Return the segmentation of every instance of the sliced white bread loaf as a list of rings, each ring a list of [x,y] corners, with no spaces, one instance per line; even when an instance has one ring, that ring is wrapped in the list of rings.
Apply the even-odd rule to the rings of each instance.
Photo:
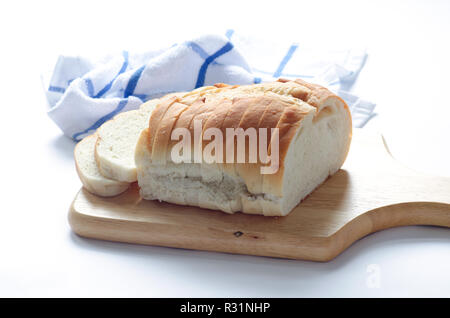
[[[105,177],[100,173],[94,155],[95,145],[97,141],[97,133],[84,138],[78,143],[74,150],[74,154],[76,169],[80,179],[82,181],[83,185],[89,192],[102,196],[115,196],[127,190],[129,186],[129,182],[123,182],[110,179]]]
[[[142,131],[136,147],[135,157],[141,194],[144,199],[156,199],[178,204],[182,204],[220,210],[230,213],[241,211],[245,213],[279,216],[288,214],[300,201],[340,168],[344,161],[348,152],[351,140],[351,117],[348,107],[342,99],[321,86],[307,83],[301,80],[291,81],[281,80],[277,82],[235,87],[225,86],[207,87],[182,97],[171,98],[156,108],[149,121],[149,128]],[[171,159],[171,151],[174,144],[168,137],[175,128],[187,128],[193,136],[193,123],[195,119],[203,119],[202,128],[217,128],[225,134],[226,128],[269,128],[278,128],[279,134],[268,138],[279,138],[279,168],[275,174],[261,174],[260,168],[264,166],[260,161],[256,163],[174,163]],[[269,141],[266,151],[270,154],[271,150]],[[224,159],[226,147],[224,139]],[[245,152],[249,151],[247,142]]]
[[[148,126],[148,121],[153,110],[159,103],[159,99],[154,99],[142,105],[139,110],[134,110],[118,114],[111,120],[103,124],[97,131],[98,137],[95,149],[95,157],[101,174],[108,178],[125,182],[133,182],[137,180],[135,163],[134,158],[135,146],[140,133],[144,128]]]

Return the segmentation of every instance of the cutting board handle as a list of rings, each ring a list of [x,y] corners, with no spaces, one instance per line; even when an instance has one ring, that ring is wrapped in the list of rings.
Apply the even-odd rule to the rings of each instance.
[[[322,253],[320,261],[328,261],[334,258],[358,240],[368,235],[385,229],[402,226],[423,225],[450,227],[450,205],[445,203],[429,202],[410,202],[391,205],[378,208],[360,215],[348,223],[333,235],[329,237],[329,241],[327,253]]]
[[[352,152],[351,162],[345,162],[354,168],[359,165],[357,170],[360,174],[357,179],[362,185],[352,185],[367,194],[366,200],[370,201],[367,205],[367,211],[357,216],[329,237],[328,252],[322,255],[325,261],[332,259],[356,241],[367,235],[381,230],[399,226],[418,225],[425,225],[450,227],[450,178],[444,177],[432,176],[413,170],[395,159],[389,149],[386,139],[380,134],[375,138],[363,133],[359,133],[355,136],[358,146],[364,146],[370,149],[371,157],[376,164],[369,170],[365,162],[364,151]],[[356,202],[363,202],[362,198],[357,199],[353,198]],[[367,188],[362,190],[362,186]]]

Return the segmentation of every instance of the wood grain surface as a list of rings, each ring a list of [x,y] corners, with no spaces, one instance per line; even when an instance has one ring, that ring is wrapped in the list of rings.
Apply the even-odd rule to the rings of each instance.
[[[354,135],[349,155],[343,167],[297,206],[287,217],[267,217],[237,213],[232,215],[221,212],[154,201],[148,201],[140,198],[137,184],[133,184],[127,192],[112,198],[101,198],[81,188],[69,210],[69,222],[74,232],[81,236],[113,241],[243,254],[321,261],[331,260],[357,240],[371,233],[391,227],[409,225],[430,225],[450,227],[450,178],[423,175],[408,168],[392,159],[381,135],[375,135],[356,129]]]

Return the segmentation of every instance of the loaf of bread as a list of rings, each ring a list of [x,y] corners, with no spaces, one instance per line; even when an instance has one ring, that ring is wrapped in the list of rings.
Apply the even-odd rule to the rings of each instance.
[[[136,145],[135,160],[141,195],[144,199],[164,201],[182,205],[189,205],[232,213],[239,211],[246,213],[274,216],[287,215],[297,204],[330,176],[339,170],[345,160],[350,146],[352,129],[351,116],[348,107],[343,100],[323,87],[300,80],[292,81],[280,80],[276,82],[242,86],[230,86],[222,84],[201,88],[191,92],[162,98],[150,117],[148,127],[142,131]],[[256,148],[250,146],[251,134],[244,136],[244,147],[239,148],[238,138],[224,138],[217,143],[222,145],[223,153],[219,152],[217,146],[211,154],[213,161],[203,157],[198,160],[198,152],[192,151],[186,156],[185,150],[198,148],[206,150],[213,139],[210,131],[214,132],[214,142],[218,132],[227,137],[230,128],[237,132],[240,127],[243,132],[253,129],[257,132]],[[184,143],[182,162],[174,156],[180,148],[181,138],[174,138],[178,131],[188,132],[193,137]]]

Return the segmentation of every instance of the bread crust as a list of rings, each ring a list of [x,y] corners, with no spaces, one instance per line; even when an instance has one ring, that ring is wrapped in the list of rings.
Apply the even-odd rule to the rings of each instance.
[[[208,164],[209,168],[220,170],[232,177],[242,178],[249,193],[256,196],[265,195],[276,197],[282,197],[284,192],[283,185],[283,179],[286,174],[284,167],[285,159],[293,140],[301,130],[303,121],[307,118],[312,121],[317,120],[328,113],[339,112],[345,112],[349,119],[348,124],[349,135],[340,160],[341,166],[347,156],[351,139],[351,115],[348,107],[342,99],[322,86],[305,82],[299,79],[295,81],[280,79],[276,82],[243,86],[232,86],[221,84],[202,88],[178,97],[171,97],[159,105],[150,118],[149,123],[147,148],[151,152],[155,164],[163,163],[162,158],[170,162],[170,153],[173,146],[177,141],[170,141],[170,135],[174,128],[187,128],[194,137],[194,121],[202,119],[202,134],[209,128],[216,128],[222,131],[223,135],[224,164]],[[261,162],[258,155],[258,163],[237,163],[236,138],[230,141],[225,138],[227,128],[257,129],[266,128],[268,133],[267,152],[270,156],[272,150],[270,144],[271,138],[279,138],[279,160],[278,171],[273,174],[261,174],[260,168],[266,165]],[[254,213],[261,214],[261,210],[265,210],[269,216],[274,207],[262,207],[260,200],[244,198],[242,202],[242,210],[247,213]],[[234,163],[226,163],[226,149],[234,144]],[[246,160],[250,159],[248,139],[246,145]],[[272,136],[271,128],[278,128],[278,135]],[[207,166],[203,163],[202,168]]]
[[[179,98],[176,96],[172,96],[165,98],[161,99],[161,103],[159,104],[158,105],[152,113],[149,120],[149,145],[148,145],[150,152],[152,149],[155,137],[165,113],[175,102],[179,101]]]
[[[152,150],[152,161],[157,164],[165,164],[166,160],[166,153],[167,147],[169,143],[172,130],[174,124],[183,112],[188,109],[188,106],[180,103],[172,103],[162,118],[155,137],[154,144]]]

